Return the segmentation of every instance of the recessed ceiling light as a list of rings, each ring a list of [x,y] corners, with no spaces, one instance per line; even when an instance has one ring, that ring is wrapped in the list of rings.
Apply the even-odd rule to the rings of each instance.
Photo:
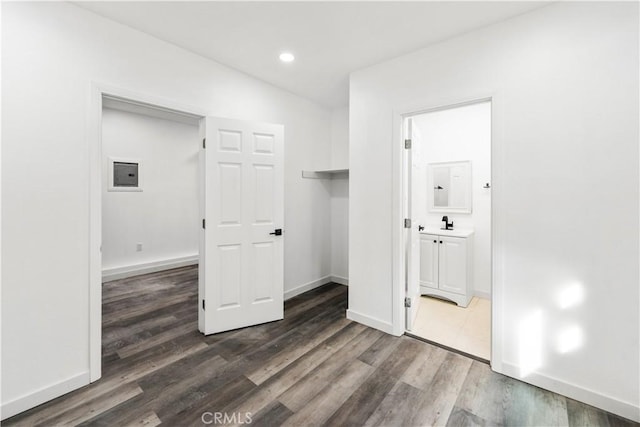
[[[295,56],[291,53],[287,52],[284,52],[279,55],[279,59],[283,62],[288,63],[288,62],[292,62],[295,60]]]

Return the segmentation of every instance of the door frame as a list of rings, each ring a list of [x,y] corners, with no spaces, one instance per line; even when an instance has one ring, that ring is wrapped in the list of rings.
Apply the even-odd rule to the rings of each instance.
[[[403,200],[409,188],[402,182],[406,167],[404,152],[404,120],[409,117],[489,101],[491,102],[491,254],[491,352],[490,363],[493,371],[502,372],[503,311],[504,279],[504,249],[505,245],[504,214],[497,208],[504,205],[502,179],[505,172],[502,110],[503,106],[502,97],[499,92],[484,93],[464,98],[443,99],[407,105],[393,110],[392,179],[392,324],[394,336],[405,334],[406,311],[404,305],[405,292],[404,271],[405,261],[404,218],[408,218]]]
[[[87,136],[89,148],[88,155],[89,181],[88,185],[89,213],[89,240],[88,244],[89,280],[89,322],[88,326],[90,383],[96,381],[101,378],[102,358],[102,256],[101,252],[102,238],[102,119],[103,97],[107,97],[134,104],[150,107],[167,112],[192,116],[196,118],[203,118],[208,115],[203,109],[185,104],[169,99],[142,93],[94,81],[90,87],[88,99]]]

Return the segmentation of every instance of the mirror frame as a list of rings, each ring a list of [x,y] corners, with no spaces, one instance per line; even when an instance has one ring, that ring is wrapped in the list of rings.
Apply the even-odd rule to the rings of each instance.
[[[427,163],[427,199],[429,212],[452,213],[472,213],[472,174],[471,163],[470,159],[465,161],[437,162],[435,163]],[[441,166],[464,166],[466,170],[468,178],[468,182],[466,186],[467,192],[465,202],[465,206],[459,207],[438,207],[434,206],[434,168]]]

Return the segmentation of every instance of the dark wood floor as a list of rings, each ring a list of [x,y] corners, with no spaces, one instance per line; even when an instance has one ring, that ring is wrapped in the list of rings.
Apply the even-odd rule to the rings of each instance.
[[[197,270],[193,267],[179,269],[106,283],[103,292],[103,378],[97,382],[5,421],[2,425],[74,425],[115,426],[136,425],[201,426],[205,423],[220,425],[225,413],[229,424],[310,426],[317,425],[351,426],[370,425],[395,426],[439,425],[584,426],[623,426],[636,424],[587,405],[492,372],[488,365],[408,337],[394,337],[345,319],[347,288],[332,283],[285,302],[285,320],[206,337],[197,332]]]

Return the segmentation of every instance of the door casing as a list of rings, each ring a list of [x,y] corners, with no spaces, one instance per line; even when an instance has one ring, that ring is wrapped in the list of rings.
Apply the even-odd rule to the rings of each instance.
[[[502,372],[502,342],[503,338],[502,315],[503,306],[502,299],[504,284],[503,280],[504,248],[503,214],[495,208],[503,204],[502,176],[505,169],[503,149],[502,114],[502,98],[499,92],[494,93],[480,93],[465,99],[444,99],[430,103],[417,103],[396,108],[393,112],[392,188],[392,330],[394,335],[404,335],[406,322],[406,311],[404,306],[405,288],[406,243],[405,239],[404,218],[410,218],[406,208],[405,198],[409,189],[404,179],[406,168],[406,157],[404,152],[405,127],[404,123],[407,118],[426,113],[445,110],[483,102],[491,101],[491,181],[492,185],[491,210],[491,244],[492,248],[491,289],[492,300],[491,309],[491,368],[497,372]]]

